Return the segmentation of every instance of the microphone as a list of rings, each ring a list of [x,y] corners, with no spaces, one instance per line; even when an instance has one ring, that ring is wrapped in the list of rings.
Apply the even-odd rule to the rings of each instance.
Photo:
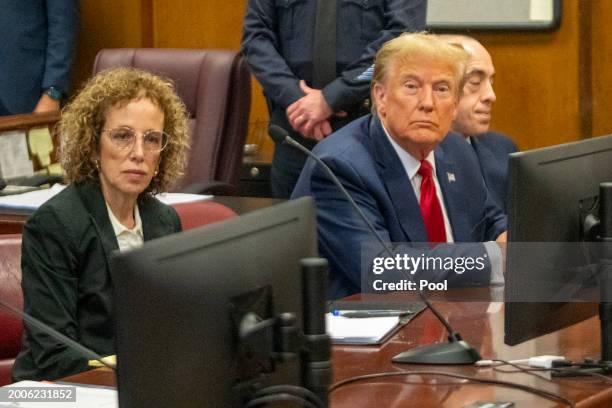
[[[366,225],[371,233],[375,236],[377,240],[385,249],[392,256],[390,251],[381,237],[361,209],[356,203],[332,171],[321,159],[314,155],[311,151],[289,136],[289,133],[284,129],[279,126],[273,124],[269,126],[269,133],[276,144],[286,143],[299,150],[308,156],[312,158],[321,166],[351,204],[354,209]]]
[[[114,365],[105,361],[103,357],[92,350],[82,345],[65,335],[47,325],[36,318],[6,303],[0,299],[0,306],[2,306],[11,312],[21,317],[24,321],[47,334],[80,354],[88,360],[95,360],[107,367],[116,370]]]
[[[416,347],[394,357],[391,361],[402,363],[437,364],[472,364],[482,359],[478,352],[468,344],[433,305],[429,301],[422,290],[417,289],[418,297],[443,325],[448,333],[448,343],[440,343]],[[390,257],[394,256],[393,251],[376,230],[352,197],[346,190],[330,168],[318,157],[305,147],[289,136],[288,132],[280,126],[272,124],[269,128],[269,133],[276,144],[285,143],[299,150],[317,162],[339,189],[355,211],[384,250]],[[413,283],[413,276],[400,269],[403,277]]]

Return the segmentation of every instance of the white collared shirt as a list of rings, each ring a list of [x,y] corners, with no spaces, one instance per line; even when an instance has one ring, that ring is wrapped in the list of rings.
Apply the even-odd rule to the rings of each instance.
[[[108,203],[106,203],[108,214],[118,243],[119,249],[122,252],[142,246],[144,238],[142,227],[142,222],[139,213],[138,205],[135,206],[134,213],[135,225],[133,229],[129,229],[119,222],[113,213]]]
[[[385,134],[398,155],[411,183],[417,199],[417,202],[420,202],[420,193],[422,176],[418,174],[421,163],[395,142],[395,141],[389,134],[386,128],[381,124]],[[434,153],[432,150],[425,159],[431,164],[433,173],[432,171],[436,193],[442,212],[446,234],[447,242],[450,243],[454,242],[451,224],[450,223],[439,183],[437,177]]]

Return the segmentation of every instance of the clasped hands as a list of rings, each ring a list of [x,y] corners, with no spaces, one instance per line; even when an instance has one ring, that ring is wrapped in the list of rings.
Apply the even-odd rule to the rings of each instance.
[[[295,102],[287,107],[286,112],[287,117],[292,128],[306,137],[317,141],[321,140],[332,132],[331,124],[329,119],[334,113],[332,109],[327,102],[321,90],[312,88],[306,85],[307,84],[301,79],[299,84],[302,91],[306,94]],[[337,116],[342,117],[346,116],[346,112],[341,111],[334,114]]]

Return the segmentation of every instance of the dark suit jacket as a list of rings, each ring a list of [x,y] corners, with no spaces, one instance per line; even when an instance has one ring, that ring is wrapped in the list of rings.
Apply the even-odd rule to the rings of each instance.
[[[494,132],[489,132],[471,138],[472,145],[478,158],[485,182],[492,197],[498,205],[505,210],[507,210],[507,182],[509,154],[518,151],[516,144],[509,138],[502,134]]]
[[[427,236],[418,201],[401,161],[388,140],[378,118],[369,115],[353,122],[319,143],[313,152],[331,168],[386,242],[427,242]],[[365,225],[321,168],[310,158],[301,175],[292,197],[312,195],[316,202],[320,254],[330,261],[330,296],[335,298],[362,291],[360,275],[362,260],[360,256],[362,243],[375,241]],[[436,172],[453,232],[454,242],[480,242],[493,240],[506,229],[506,219],[501,210],[493,203],[483,182],[475,155],[469,145],[459,135],[449,134],[435,150]],[[433,256],[459,256],[485,252],[482,243],[466,246],[440,245],[428,252]],[[449,284],[488,283],[490,276],[490,264],[485,269],[468,277],[458,277],[455,273],[437,274],[432,280],[449,279]]]
[[[22,285],[24,297],[24,311],[78,342],[102,355],[114,354],[114,335],[112,313],[112,284],[108,261],[111,252],[119,248],[101,191],[96,184],[72,184],[38,209],[26,224],[23,235],[22,248]],[[13,370],[13,379],[53,379],[79,372],[87,369],[87,360],[79,354],[39,331],[26,325],[26,334],[23,348],[16,360]],[[180,221],[174,209],[149,196],[138,203],[145,241],[181,231]]]
[[[44,91],[53,85],[65,91],[69,89],[69,78],[79,25],[79,0],[2,0],[1,4],[0,21],[0,101],[12,114],[31,112]]]
[[[316,8],[316,1],[282,0],[249,0],[244,21],[241,51],[247,58],[252,71],[262,85],[270,106],[271,122],[288,130],[292,129],[285,116],[286,108],[304,95],[299,86],[300,78],[311,84],[314,59],[312,54]],[[424,29],[426,16],[426,0],[346,0],[337,2],[336,54],[337,78],[325,86],[322,91],[326,100],[334,111],[344,110],[350,113],[369,95],[370,80],[358,80],[359,75],[372,65],[374,56],[382,44],[405,31],[418,31]],[[346,123],[339,120],[334,129]]]

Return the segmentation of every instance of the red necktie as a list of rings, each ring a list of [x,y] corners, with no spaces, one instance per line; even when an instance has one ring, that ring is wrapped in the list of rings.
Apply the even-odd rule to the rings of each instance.
[[[422,160],[418,173],[422,177],[420,191],[420,207],[427,233],[429,243],[443,243],[447,242],[444,222],[441,206],[437,196],[433,177],[431,164],[427,160]]]

